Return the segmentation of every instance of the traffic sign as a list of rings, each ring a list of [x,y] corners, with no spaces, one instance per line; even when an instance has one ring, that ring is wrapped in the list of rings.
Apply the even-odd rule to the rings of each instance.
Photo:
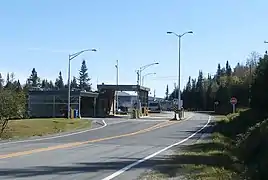
[[[233,96],[230,100],[230,103],[234,105],[237,104],[237,99],[234,97]]]

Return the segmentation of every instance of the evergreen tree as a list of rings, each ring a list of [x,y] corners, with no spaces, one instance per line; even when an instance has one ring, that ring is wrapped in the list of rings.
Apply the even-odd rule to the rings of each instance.
[[[70,85],[72,89],[74,89],[78,88],[78,85],[75,77],[73,77],[73,78]]]
[[[190,91],[192,87],[191,84],[191,76],[189,76],[188,81],[186,85],[186,90],[189,91]]]
[[[212,97],[212,83],[210,80],[208,86],[206,93],[205,91],[205,97],[206,105],[204,110],[213,110],[214,101]]]
[[[37,72],[35,68],[34,69],[33,67],[32,72],[29,78],[28,79],[28,83],[30,87],[39,87],[40,83],[40,78],[38,76]]]
[[[47,82],[44,78],[41,83],[41,88],[45,88],[43,89],[47,88],[46,83]]]
[[[196,101],[198,102],[196,102],[199,108],[202,109],[204,108],[204,105],[203,104],[205,99],[204,96],[204,88],[203,84],[204,84],[203,72],[201,71],[199,71],[198,79],[196,85],[197,98]]]
[[[189,75],[189,78],[185,88],[182,94],[182,99],[184,103],[184,108],[191,108],[192,106],[192,102],[193,104],[192,100],[191,87],[191,78]]]
[[[41,88],[48,90],[49,89],[53,89],[54,86],[50,87],[49,81],[47,79],[43,79],[41,83]]]
[[[226,66],[226,74],[227,76],[231,76],[232,72],[231,66],[229,65],[229,61],[227,59]]]
[[[49,89],[54,89],[55,88],[53,82],[51,81],[49,81],[48,86]]]
[[[6,83],[5,88],[8,89],[12,89],[13,87],[12,88],[12,83],[10,79],[10,75],[11,74],[7,73]]]
[[[6,83],[7,85],[9,81],[10,83],[10,77],[9,73],[7,73]]]
[[[192,79],[192,83],[191,88],[192,86],[191,93],[192,98],[194,101],[197,97],[197,95],[196,90],[197,92],[196,87],[196,79]],[[197,105],[196,101],[193,103],[192,101],[191,108],[196,110],[198,106]]]
[[[165,95],[166,95],[165,99],[167,100],[169,96],[169,91],[168,84],[166,87],[166,91]]]
[[[221,66],[222,65],[218,64],[216,75],[215,78],[216,76],[216,81],[219,85],[220,81],[219,83],[220,80],[221,75],[222,77],[222,71]]]
[[[79,72],[79,87],[82,91],[83,90],[91,91],[91,84],[89,83],[90,79],[88,75],[88,74],[87,70],[88,71],[85,60],[83,60],[82,63],[81,68]]]
[[[15,84],[15,88],[17,92],[21,92],[23,90],[19,80],[18,80],[13,84]]]
[[[55,87],[58,89],[63,89],[64,88],[64,84],[61,71],[59,72],[59,76],[56,80],[55,83]]]

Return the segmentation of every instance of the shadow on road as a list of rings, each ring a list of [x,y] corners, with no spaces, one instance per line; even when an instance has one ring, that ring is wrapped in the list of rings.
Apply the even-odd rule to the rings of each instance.
[[[99,172],[106,170],[111,170],[111,173],[120,169],[140,159],[130,158],[124,158],[126,159],[121,159],[117,161],[100,162],[84,163],[79,163],[68,166],[39,166],[22,169],[0,169],[0,175],[1,179],[8,178],[31,177],[39,178],[37,176],[54,175],[65,175],[86,173]],[[145,169],[150,169],[153,167],[162,173],[166,173],[171,177],[175,176],[174,172],[172,168],[177,170],[178,167],[183,164],[203,164],[215,166],[223,166],[215,162],[215,157],[225,164],[225,168],[228,167],[228,162],[224,156],[215,154],[213,157],[192,155],[180,155],[175,157],[171,159],[167,157],[168,158],[157,158],[153,160],[149,160],[133,168],[134,169],[140,168]],[[169,171],[167,171],[167,167],[169,167]]]
[[[140,160],[135,158],[127,158],[111,157],[110,161],[100,162],[90,162],[78,163],[72,164],[68,166],[37,166],[25,168],[9,168],[11,169],[4,168],[0,169],[0,179],[9,178],[30,177],[34,177],[38,178],[38,176],[55,175],[84,174],[82,173],[100,173],[104,171],[111,171],[110,174],[134,162]],[[155,158],[151,160],[146,161],[132,168],[135,169],[153,169],[158,172],[166,175],[169,177],[175,176],[182,165],[201,165],[223,167],[226,169],[232,169],[232,165],[230,163],[230,158],[228,155],[224,156],[221,154],[214,153],[213,155],[187,154],[176,154],[172,156],[163,156]],[[181,146],[173,148],[173,150],[180,151],[185,151],[194,153],[202,151],[203,152],[207,152],[212,150],[216,150],[223,149],[225,145],[214,143],[206,143],[204,144],[196,144],[188,146]],[[191,139],[195,140],[198,139],[202,134],[206,133],[210,133],[211,129],[211,125]],[[111,160],[115,158],[117,160]]]
[[[217,167],[223,167],[226,169],[233,169],[229,155],[227,154],[224,156],[221,154],[216,153],[208,155],[204,154],[193,154],[199,152],[205,152],[224,149],[224,145],[216,143],[205,143],[203,144],[197,144],[186,146],[180,146],[172,148],[172,150],[179,151],[193,152],[190,154],[185,153],[183,154],[176,154],[172,156],[163,156],[154,158],[146,161],[132,168],[135,169],[152,169],[169,177],[174,177],[180,172],[181,166],[186,165],[203,165]],[[38,178],[39,176],[64,175],[78,174],[91,173],[101,173],[104,171],[109,171],[112,173],[134,162],[140,160],[136,158],[129,158],[111,157],[108,161],[102,162],[88,162],[71,164],[68,166],[36,166],[24,168],[0,168],[0,179],[10,178],[14,179],[22,177],[31,177]],[[209,125],[190,139],[194,140],[198,140],[202,135],[206,134],[210,134],[212,130],[212,125]],[[182,134],[186,134],[181,131],[176,134],[171,138],[177,139],[181,139]],[[202,127],[202,126],[197,127],[191,131],[183,131],[192,134]],[[185,170],[182,171],[185,173]]]

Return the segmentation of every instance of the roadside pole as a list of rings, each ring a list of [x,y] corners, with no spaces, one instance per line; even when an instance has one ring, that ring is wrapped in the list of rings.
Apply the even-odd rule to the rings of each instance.
[[[116,70],[116,83],[117,91],[115,91],[115,100],[116,98],[115,103],[116,101],[115,114],[119,113],[118,112],[119,106],[119,104],[118,91],[119,93],[118,89],[119,81],[119,67],[118,60],[116,60],[116,66],[115,64]]]
[[[230,100],[230,102],[232,105],[233,113],[235,113],[235,108],[237,107],[235,107],[237,103],[237,99],[234,97],[233,96]]]

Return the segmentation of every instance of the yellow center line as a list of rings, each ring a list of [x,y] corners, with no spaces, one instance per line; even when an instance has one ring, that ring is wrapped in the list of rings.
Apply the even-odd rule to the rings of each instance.
[[[74,147],[90,143],[98,142],[108,140],[124,137],[131,136],[147,132],[151,131],[171,125],[176,123],[178,122],[171,122],[167,121],[169,122],[162,122],[148,128],[140,130],[135,132],[113,136],[97,139],[80,142],[77,142],[69,143],[43,148],[34,149],[25,151],[17,152],[6,154],[0,155],[0,159],[5,159],[15,157],[37,153],[41,152],[50,151],[54,150],[67,148]]]

